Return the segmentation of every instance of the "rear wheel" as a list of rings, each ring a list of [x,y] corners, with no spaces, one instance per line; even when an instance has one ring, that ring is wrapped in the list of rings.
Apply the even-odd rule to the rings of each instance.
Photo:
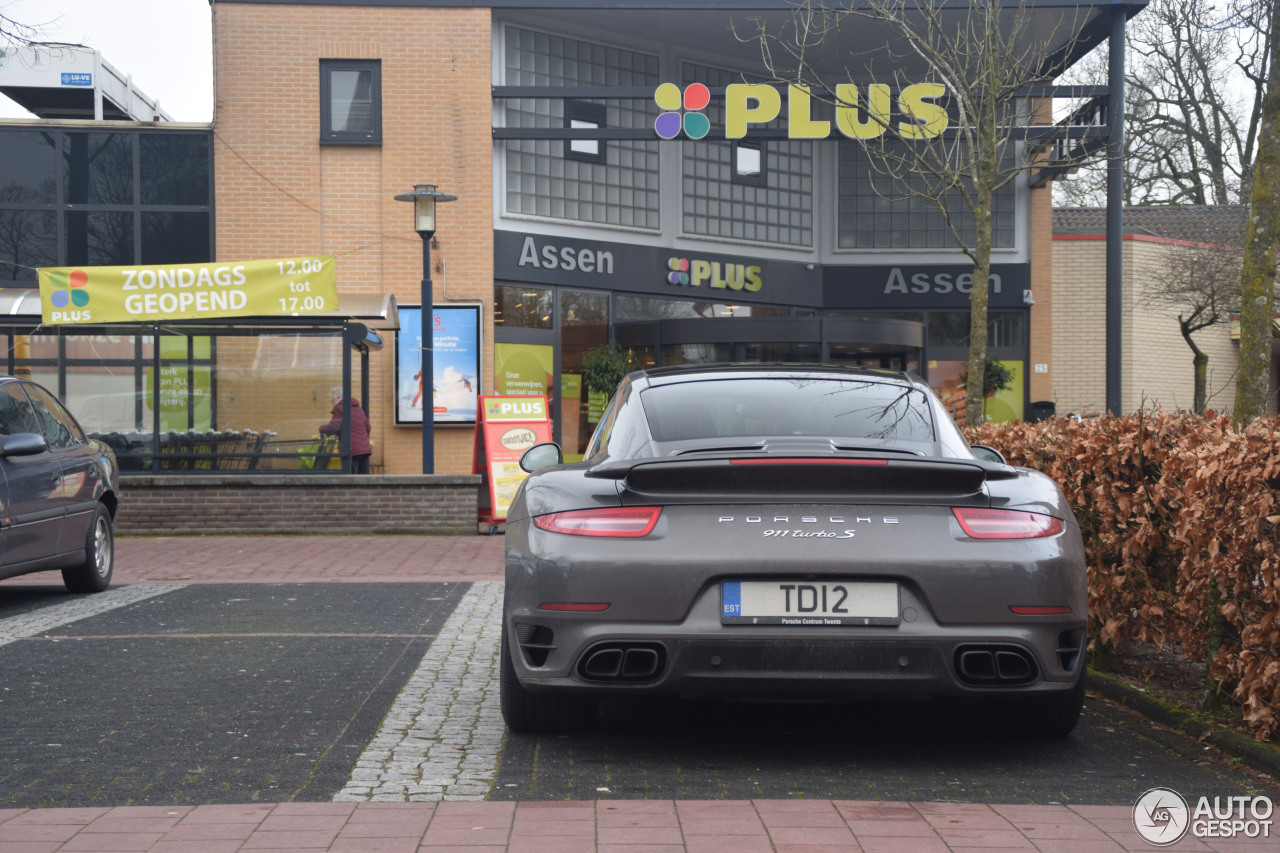
[[[114,540],[112,518],[106,506],[100,503],[96,508],[86,536],[85,549],[85,559],[82,564],[61,570],[64,582],[70,592],[79,593],[101,592],[107,589],[112,577],[114,561]]]
[[[501,637],[500,662],[500,705],[505,722],[511,730],[524,733],[571,733],[590,729],[598,720],[598,701],[560,694],[542,694],[529,692],[520,684],[514,668],[505,623]]]

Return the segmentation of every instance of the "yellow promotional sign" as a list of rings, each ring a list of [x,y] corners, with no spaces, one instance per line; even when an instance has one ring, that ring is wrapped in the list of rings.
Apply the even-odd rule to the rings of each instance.
[[[44,324],[122,323],[271,315],[292,315],[331,312],[337,309],[335,264],[332,256],[213,263],[140,266],[40,268],[38,274]]]

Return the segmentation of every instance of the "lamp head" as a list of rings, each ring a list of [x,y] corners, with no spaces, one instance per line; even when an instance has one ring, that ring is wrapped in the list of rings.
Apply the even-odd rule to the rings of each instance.
[[[415,231],[424,237],[430,237],[436,230],[436,204],[456,200],[457,196],[439,192],[434,184],[420,184],[415,186],[413,192],[396,195],[394,200],[410,202],[414,203]]]

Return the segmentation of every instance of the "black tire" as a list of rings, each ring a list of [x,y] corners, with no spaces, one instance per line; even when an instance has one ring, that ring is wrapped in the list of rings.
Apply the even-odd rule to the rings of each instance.
[[[106,590],[110,584],[114,563],[114,543],[113,518],[105,505],[98,503],[86,535],[85,560],[82,564],[62,570],[63,579],[68,590],[74,593],[94,593]]]
[[[520,683],[514,669],[505,623],[501,637],[500,662],[500,707],[505,722],[513,732],[528,733],[564,734],[590,730],[598,720],[598,701],[567,695],[530,693]]]

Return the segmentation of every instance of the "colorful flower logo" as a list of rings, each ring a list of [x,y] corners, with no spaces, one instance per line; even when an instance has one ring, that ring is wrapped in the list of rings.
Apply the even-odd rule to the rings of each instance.
[[[665,139],[675,139],[683,129],[685,136],[690,139],[702,139],[708,134],[710,127],[709,119],[701,111],[709,105],[710,95],[708,88],[700,83],[691,84],[681,93],[679,87],[671,83],[663,83],[655,90],[654,101],[663,111],[655,121],[655,129],[659,137]],[[682,106],[685,112],[680,112]]]
[[[689,285],[689,273],[690,265],[688,259],[673,257],[668,260],[667,266],[670,271],[667,277],[669,283],[675,285]]]
[[[90,300],[89,294],[85,288],[87,284],[87,274],[84,270],[76,269],[70,272],[69,276],[65,279],[58,275],[51,276],[51,283],[55,289],[50,295],[50,302],[54,308],[65,308],[71,305],[78,307],[84,307],[88,305]]]

